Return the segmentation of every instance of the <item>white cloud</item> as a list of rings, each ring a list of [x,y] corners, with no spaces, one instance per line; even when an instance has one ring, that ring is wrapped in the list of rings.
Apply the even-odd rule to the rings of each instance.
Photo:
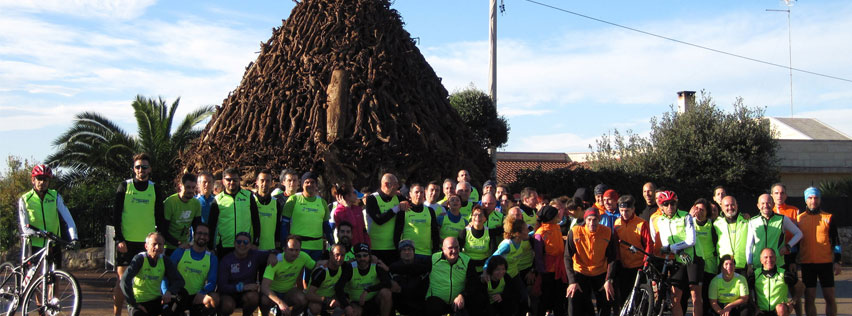
[[[593,145],[597,137],[585,138],[573,133],[556,133],[554,134],[548,134],[528,136],[520,139],[520,144],[507,149],[512,150],[538,152],[589,152],[589,145]]]
[[[75,0],[71,1],[67,0],[0,0],[0,10],[16,10],[33,13],[51,13],[69,15],[81,17],[91,17],[111,19],[131,19],[139,16],[143,14],[147,8],[156,3],[156,0]]]

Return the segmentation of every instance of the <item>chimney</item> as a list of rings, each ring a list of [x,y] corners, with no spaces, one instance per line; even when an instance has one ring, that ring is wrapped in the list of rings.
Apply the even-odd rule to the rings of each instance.
[[[678,98],[678,113],[685,113],[692,110],[695,104],[695,91],[681,91],[677,92]]]

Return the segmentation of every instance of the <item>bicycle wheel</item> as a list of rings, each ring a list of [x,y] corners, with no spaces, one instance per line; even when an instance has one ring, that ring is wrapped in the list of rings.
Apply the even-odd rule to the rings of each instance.
[[[649,284],[641,284],[634,294],[633,300],[635,309],[633,310],[631,315],[638,316],[649,316],[654,314],[654,294],[653,290]]]
[[[8,262],[0,263],[0,315],[6,316],[7,315],[13,315],[17,306],[17,290],[19,286],[20,279],[18,274],[14,270],[14,265]]]
[[[40,276],[35,282],[27,291],[23,301],[22,315],[65,315],[78,316],[81,308],[81,292],[77,280],[66,271],[56,270],[44,276]],[[48,298],[46,300],[42,299],[44,297]]]

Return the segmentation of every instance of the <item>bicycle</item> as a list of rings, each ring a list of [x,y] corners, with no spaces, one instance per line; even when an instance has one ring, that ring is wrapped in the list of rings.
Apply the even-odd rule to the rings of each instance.
[[[11,263],[7,262],[0,264],[0,316],[13,316],[23,301],[21,311],[23,315],[65,315],[78,316],[80,312],[81,300],[81,292],[77,279],[67,272],[55,269],[55,264],[48,259],[52,242],[69,249],[75,249],[74,245],[61,239],[55,234],[29,226],[36,231],[32,236],[43,237],[46,245],[40,250],[23,260],[21,266],[15,266]],[[22,245],[25,245],[29,237],[22,235]],[[42,272],[37,278],[33,279],[40,266]]]
[[[660,316],[671,309],[672,299],[669,289],[672,285],[667,273],[673,268],[682,267],[683,265],[672,258],[666,258],[658,257],[643,250],[623,240],[619,243],[629,247],[630,251],[635,252],[640,252],[646,255],[648,259],[648,264],[644,265],[639,271],[634,282],[634,287],[620,312],[620,316],[650,316],[655,315]],[[690,258],[681,252],[681,257],[688,261]],[[655,298],[655,287],[658,294]]]

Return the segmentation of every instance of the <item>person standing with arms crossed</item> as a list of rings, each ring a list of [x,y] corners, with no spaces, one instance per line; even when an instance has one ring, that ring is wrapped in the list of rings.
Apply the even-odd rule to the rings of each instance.
[[[114,315],[121,315],[125,299],[120,286],[124,274],[133,257],[138,253],[145,251],[146,239],[149,233],[156,231],[158,222],[162,225],[165,220],[164,213],[164,196],[150,179],[152,171],[149,156],[143,152],[132,157],[134,177],[119,184],[116,192],[113,213],[113,225],[115,229],[116,253],[116,268],[118,276],[113,293],[114,305]]]

